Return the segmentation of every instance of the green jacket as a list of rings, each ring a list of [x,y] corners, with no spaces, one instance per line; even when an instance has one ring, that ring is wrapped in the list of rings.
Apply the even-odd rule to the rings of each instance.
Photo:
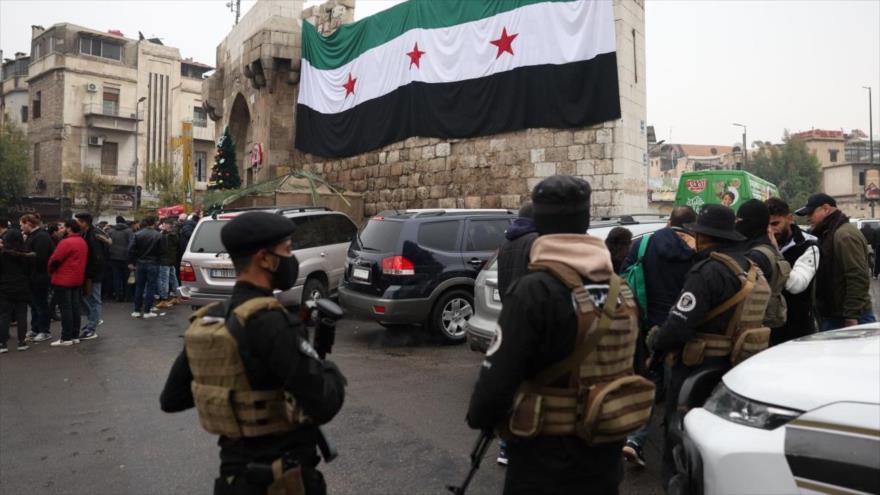
[[[870,294],[870,280],[868,264],[868,251],[866,239],[841,211],[837,211],[824,220],[812,231],[819,239],[821,254],[816,287],[816,306],[819,316],[825,318],[835,318],[858,319],[864,312],[872,309]]]

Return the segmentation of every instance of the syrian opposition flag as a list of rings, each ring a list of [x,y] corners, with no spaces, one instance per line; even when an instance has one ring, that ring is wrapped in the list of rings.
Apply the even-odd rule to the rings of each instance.
[[[365,152],[412,136],[454,138],[477,136],[533,127],[582,127],[621,117],[619,99],[612,0],[411,0],[353,24],[345,25],[329,37],[322,37],[310,23],[303,22],[301,82],[296,114],[296,147],[305,152],[328,157],[343,157]]]

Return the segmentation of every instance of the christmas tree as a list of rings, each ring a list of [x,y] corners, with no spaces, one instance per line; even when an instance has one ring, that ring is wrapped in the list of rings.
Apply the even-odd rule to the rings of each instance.
[[[235,144],[230,136],[228,126],[217,142],[217,151],[215,157],[215,162],[212,168],[211,175],[207,186],[209,190],[237,189],[241,186],[241,182],[236,162],[235,151]]]

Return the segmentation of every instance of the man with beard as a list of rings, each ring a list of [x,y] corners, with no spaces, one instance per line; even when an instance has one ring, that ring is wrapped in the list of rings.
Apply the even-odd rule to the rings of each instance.
[[[770,229],[782,254],[792,267],[783,295],[787,305],[787,319],[784,325],[772,329],[770,344],[775,345],[813,333],[816,329],[813,307],[814,291],[814,281],[820,262],[820,252],[816,237],[803,231],[795,224],[789,205],[779,198],[771,198],[766,201],[770,216]]]
[[[816,311],[820,320],[820,330],[823,331],[876,321],[872,308],[870,293],[870,276],[868,270],[868,252],[866,240],[845,214],[836,208],[836,200],[827,194],[817,193],[809,197],[806,205],[795,212],[798,216],[805,216],[813,228],[812,233],[817,236],[823,261],[820,265],[816,277]]]

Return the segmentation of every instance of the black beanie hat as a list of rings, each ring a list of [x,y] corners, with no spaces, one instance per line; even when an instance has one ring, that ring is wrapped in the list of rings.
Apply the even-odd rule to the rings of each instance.
[[[534,218],[537,231],[540,235],[569,233],[584,234],[589,227],[591,186],[585,180],[570,176],[552,176],[545,179],[536,185],[532,193],[532,200],[534,208]]]
[[[767,234],[769,223],[769,210],[767,206],[764,202],[757,199],[750,199],[742,204],[737,211],[737,217],[736,230],[750,240]]]

